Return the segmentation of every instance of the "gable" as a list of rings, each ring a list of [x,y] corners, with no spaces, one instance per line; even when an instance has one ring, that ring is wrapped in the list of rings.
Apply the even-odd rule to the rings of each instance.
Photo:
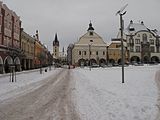
[[[78,42],[75,44],[90,44],[91,39],[92,40],[92,44],[106,44],[103,40],[97,33],[93,32],[93,36],[92,34],[91,36],[89,31],[81,37],[80,38]]]

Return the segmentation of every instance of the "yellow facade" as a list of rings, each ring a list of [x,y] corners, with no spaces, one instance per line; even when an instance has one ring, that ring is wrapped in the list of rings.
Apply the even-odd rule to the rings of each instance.
[[[113,42],[109,45],[108,50],[109,62],[117,63],[120,64],[121,62],[121,41],[119,40],[115,41],[111,41]],[[125,45],[125,41],[124,44],[124,57],[125,63],[128,63],[129,55],[129,53],[126,46]]]
[[[32,37],[22,30],[21,33],[21,50],[23,51],[22,64],[22,69],[24,70],[34,68],[33,59],[34,61],[34,43],[35,41],[33,37]]]

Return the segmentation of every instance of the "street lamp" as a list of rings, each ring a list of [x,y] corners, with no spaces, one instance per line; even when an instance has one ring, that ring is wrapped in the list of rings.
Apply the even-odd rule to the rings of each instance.
[[[106,55],[107,67],[109,62],[109,57],[108,50],[109,46],[106,46]]]
[[[122,16],[126,14],[126,10],[124,13],[123,10],[129,5],[127,4],[119,10],[116,14],[117,16],[119,13],[120,17],[120,23],[121,37],[121,57],[122,71],[122,83],[124,83],[124,53],[123,48],[124,50],[123,45],[123,36],[124,22],[122,17],[124,17]]]
[[[82,59],[80,63],[80,66],[83,67],[84,66],[84,62],[83,55],[84,51],[82,51]]]
[[[89,45],[89,68],[91,72],[91,63],[90,59],[91,55],[91,47],[93,40],[90,40]]]

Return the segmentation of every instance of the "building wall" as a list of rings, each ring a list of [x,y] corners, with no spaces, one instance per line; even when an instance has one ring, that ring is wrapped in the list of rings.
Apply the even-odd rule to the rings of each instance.
[[[26,33],[27,32],[22,31],[21,36],[21,49],[24,55],[22,59],[22,68],[25,69],[30,69],[34,68],[34,63],[33,65],[34,57],[34,48],[35,38],[32,37]]]
[[[59,46],[55,45],[54,47],[53,45],[53,56],[54,58],[59,59]]]
[[[15,12],[11,10],[4,4],[0,1],[0,73],[4,73],[9,72],[11,67],[15,67],[16,72],[17,71],[21,71],[21,66],[25,67],[25,69],[29,69],[34,68],[34,64],[36,65],[35,67],[39,66],[40,62],[40,54],[43,53],[44,63],[47,64],[49,60],[48,61],[48,56],[50,56],[50,54],[46,48],[44,46],[39,40],[40,39],[36,39],[36,44],[35,42],[35,38],[32,37],[23,31],[22,32],[21,26],[21,22],[20,18]],[[38,38],[38,30],[36,33],[36,37]]]
[[[74,46],[73,44],[70,44],[67,49],[67,60],[69,65],[72,64],[72,50]]]
[[[42,52],[42,46],[40,42],[41,41],[36,40],[35,43],[35,59],[34,63],[36,68],[39,67],[40,67],[40,55]]]
[[[21,70],[20,61],[21,54],[20,45],[20,35],[21,21],[19,16],[17,16],[17,14],[11,10],[4,4],[1,1],[0,3],[0,49],[1,49],[0,53],[0,57],[1,57],[3,61],[3,65],[1,65],[2,69],[0,68],[2,70],[3,68],[3,72],[7,72],[8,72],[11,65],[14,65],[16,70],[19,71]],[[1,74],[2,72],[2,71],[0,71]]]
[[[103,41],[102,37],[100,37],[97,33],[92,30],[88,30],[86,34],[85,34],[81,37],[80,37],[79,41],[75,43],[72,51],[72,64],[79,65],[81,64],[79,62],[82,60],[84,60],[86,65],[87,65],[89,60],[93,60],[98,64],[99,64],[103,61],[104,62],[106,62],[106,54],[107,44]],[[92,32],[92,34],[89,33]]]
[[[157,30],[152,30],[145,26],[144,22],[143,21],[139,23],[135,23],[131,20],[128,26],[124,31],[124,35],[123,36],[127,41],[127,47],[129,51],[129,54],[130,62],[132,62],[132,58],[137,56],[140,62],[146,62],[146,61],[143,60],[145,59],[143,58],[148,57],[148,62],[151,62],[153,56],[156,56],[158,60],[156,61],[159,62],[160,62],[160,41],[159,35]],[[146,44],[143,40],[143,35],[146,34]],[[118,38],[120,38],[120,33],[119,31]]]
[[[109,58],[109,62],[112,62],[113,59],[115,64],[116,63],[120,64],[121,60],[121,41],[119,40],[117,41],[111,41],[113,42],[109,45],[108,52]],[[128,51],[127,46],[126,47],[124,43],[124,61],[125,59],[124,63],[128,63],[129,55]]]
[[[127,39],[128,47],[130,51],[130,58],[134,56],[138,56],[142,61],[144,59],[142,58],[146,55],[142,55],[143,50],[142,47],[142,43],[144,42],[143,40],[143,36],[145,33],[147,37],[147,41],[146,41],[149,45],[149,55],[150,53],[149,58],[151,58],[153,56],[157,56],[160,60],[160,56],[159,45],[157,48],[156,44],[156,40],[157,40],[155,35],[152,33],[148,31],[140,31],[136,33],[133,37],[133,46],[130,45],[130,41],[128,40],[130,40],[130,36],[127,36]],[[139,50],[135,49],[138,47],[139,47]],[[150,49],[154,49],[153,51]]]

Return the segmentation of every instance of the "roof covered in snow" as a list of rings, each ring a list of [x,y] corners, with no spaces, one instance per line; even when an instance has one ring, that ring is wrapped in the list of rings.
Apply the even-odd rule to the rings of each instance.
[[[125,34],[129,35],[130,34],[134,34],[140,31],[146,31],[150,32],[150,30],[144,25],[143,21],[140,23],[133,23],[133,21],[131,20],[129,25],[128,26],[124,31]]]

